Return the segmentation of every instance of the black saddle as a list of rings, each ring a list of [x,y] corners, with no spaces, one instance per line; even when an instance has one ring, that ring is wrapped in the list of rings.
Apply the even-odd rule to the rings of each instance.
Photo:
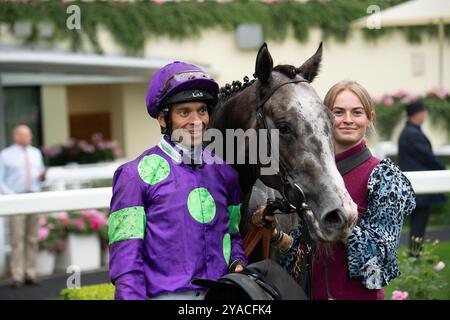
[[[308,300],[304,291],[286,271],[277,263],[271,260],[264,260],[248,265],[243,272],[227,274],[217,280],[212,280],[200,278],[193,278],[192,284],[208,288],[205,296],[205,300],[211,300],[215,301],[220,300]]]

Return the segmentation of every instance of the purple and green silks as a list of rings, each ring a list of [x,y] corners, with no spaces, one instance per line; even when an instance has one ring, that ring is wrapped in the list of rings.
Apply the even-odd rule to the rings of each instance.
[[[195,277],[207,278],[216,280],[227,272],[228,266],[234,260],[247,261],[242,245],[242,241],[239,231],[241,196],[237,172],[227,164],[207,164],[193,168],[181,162],[181,156],[165,136],[158,145],[146,151],[135,160],[127,163],[118,168],[114,176],[109,222],[110,262],[110,279],[116,287],[116,299],[143,299],[169,292],[180,292],[202,288],[193,285],[189,282]],[[214,157],[205,151],[203,156]]]

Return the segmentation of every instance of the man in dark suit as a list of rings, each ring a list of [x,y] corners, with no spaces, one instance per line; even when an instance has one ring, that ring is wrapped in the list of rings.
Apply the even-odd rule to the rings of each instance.
[[[404,171],[446,170],[444,164],[437,158],[433,154],[431,143],[422,131],[421,126],[429,115],[422,100],[418,100],[405,106],[408,119],[404,128],[400,135],[398,142],[398,148],[399,166]],[[422,195],[416,196],[416,209],[411,213],[410,248],[411,250],[413,243],[412,239],[418,237],[423,239],[430,211],[431,204],[444,202],[446,199],[444,195],[429,195]]]

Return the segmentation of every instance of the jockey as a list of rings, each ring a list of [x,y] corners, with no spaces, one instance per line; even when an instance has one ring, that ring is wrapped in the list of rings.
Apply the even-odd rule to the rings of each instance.
[[[177,61],[160,68],[152,78],[147,93],[146,102],[148,113],[159,122],[163,136],[157,145],[145,151],[134,160],[119,167],[113,177],[113,194],[110,207],[109,228],[110,262],[110,278],[115,287],[115,299],[203,299],[205,289],[191,284],[193,277],[217,279],[228,272],[240,272],[247,263],[239,231],[241,196],[237,172],[222,161],[212,161],[217,157],[201,147],[203,136],[209,121],[209,113],[217,100],[218,84],[197,66]],[[199,163],[202,159],[196,156],[196,150],[200,150],[203,158],[208,157],[206,164]]]

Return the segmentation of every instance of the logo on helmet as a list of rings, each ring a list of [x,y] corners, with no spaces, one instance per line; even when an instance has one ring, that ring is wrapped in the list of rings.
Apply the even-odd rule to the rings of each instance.
[[[192,98],[200,98],[204,96],[202,92],[198,90],[194,91],[192,94]]]

